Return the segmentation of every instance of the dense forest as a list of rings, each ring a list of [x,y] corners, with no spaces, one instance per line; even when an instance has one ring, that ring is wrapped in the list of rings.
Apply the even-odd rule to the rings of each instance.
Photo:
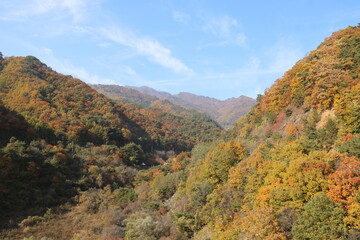
[[[0,59],[0,145],[0,192],[1,236],[5,239],[168,239],[225,240],[248,239],[360,239],[360,27],[349,27],[332,34],[315,50],[299,61],[262,95],[258,95],[257,104],[226,133],[215,123],[204,115],[191,112],[168,101],[160,100],[144,106],[124,102],[124,99],[111,100],[97,92],[79,80],[56,73],[33,57],[9,57]]]

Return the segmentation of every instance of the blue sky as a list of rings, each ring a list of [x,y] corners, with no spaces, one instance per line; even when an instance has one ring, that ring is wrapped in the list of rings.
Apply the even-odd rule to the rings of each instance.
[[[281,0],[246,1],[240,0],[212,1],[131,0],[0,0],[0,51],[6,56],[22,56],[33,55],[58,72],[71,75],[89,83],[115,84],[137,86],[147,86],[172,93],[185,91],[221,99],[244,95],[255,97],[267,88],[297,61],[314,49],[333,32],[351,25],[355,26],[360,20],[360,1],[340,0],[299,0],[289,1]]]

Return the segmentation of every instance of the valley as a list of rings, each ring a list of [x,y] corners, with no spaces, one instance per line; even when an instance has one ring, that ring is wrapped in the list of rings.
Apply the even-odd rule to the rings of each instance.
[[[136,88],[111,85],[89,85],[79,79],[56,72],[34,56],[0,57],[0,239],[74,239],[116,239],[177,240],[288,239],[360,239],[360,26],[353,26],[337,31],[297,63],[255,100],[244,96],[223,101],[183,92],[173,95],[145,87]]]

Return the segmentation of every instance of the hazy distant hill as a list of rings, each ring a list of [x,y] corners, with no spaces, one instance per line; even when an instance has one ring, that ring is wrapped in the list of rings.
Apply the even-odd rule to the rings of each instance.
[[[166,99],[173,103],[189,109],[193,109],[206,114],[219,123],[223,128],[228,129],[242,116],[249,112],[252,106],[256,104],[255,100],[249,97],[243,96],[227,99],[222,101],[214,98],[202,96],[186,92],[182,92],[174,95],[166,92],[158,91],[152,88],[144,86],[138,87],[127,86],[125,87],[113,85],[93,85],[94,88],[105,95],[114,99],[135,103],[145,106],[149,106],[151,102],[160,99]]]
[[[156,90],[152,88],[145,86],[138,87],[130,86],[126,86],[124,87],[134,89],[142,93],[157,97],[158,98],[170,98],[172,95],[169,93],[161,91]]]
[[[164,92],[158,91],[154,89],[147,87],[138,87],[126,86],[139,91],[143,93],[158,97],[159,98],[168,100],[175,104],[177,104],[186,108],[193,109],[205,113],[211,117],[226,129],[230,128],[239,118],[249,112],[252,107],[256,104],[256,100],[249,97],[243,96],[236,98],[232,98],[224,100],[219,100],[214,98],[202,96],[186,92],[182,92],[174,95]]]
[[[94,88],[99,92],[114,100],[119,100],[130,103],[135,103],[146,107],[150,106],[152,102],[157,100],[160,99],[155,96],[147,94],[145,94],[141,92],[127,87],[123,87],[118,85],[107,85],[97,84],[95,85],[90,85]]]

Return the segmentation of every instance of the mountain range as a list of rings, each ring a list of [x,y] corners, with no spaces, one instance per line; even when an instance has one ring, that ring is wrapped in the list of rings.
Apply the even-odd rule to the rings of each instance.
[[[153,101],[160,100],[167,100],[175,104],[188,109],[192,109],[206,114],[221,125],[225,129],[229,129],[240,117],[244,115],[256,104],[256,100],[246,96],[242,96],[235,98],[231,98],[224,100],[220,100],[213,98],[207,97],[185,92],[183,92],[173,95],[169,93],[156,90],[145,86],[139,87],[112,85],[92,85],[95,89],[111,98],[139,104],[145,106],[150,106]]]

